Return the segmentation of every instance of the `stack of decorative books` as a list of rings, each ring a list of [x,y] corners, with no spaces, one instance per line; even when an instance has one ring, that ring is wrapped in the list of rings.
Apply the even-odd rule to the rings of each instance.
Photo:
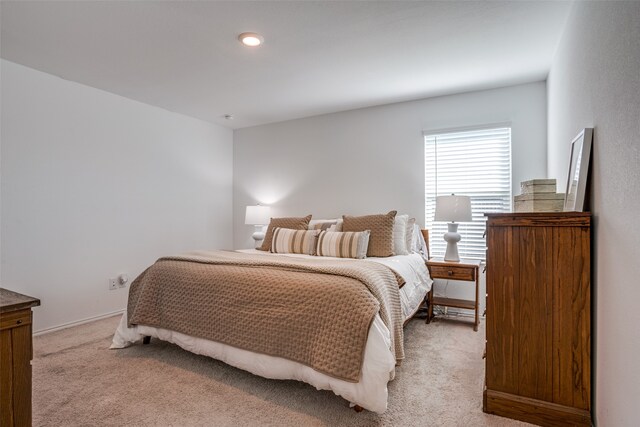
[[[521,182],[521,190],[522,194],[514,196],[514,206],[515,212],[559,212],[563,211],[564,201],[564,193],[556,193],[556,179],[535,179],[533,180]]]

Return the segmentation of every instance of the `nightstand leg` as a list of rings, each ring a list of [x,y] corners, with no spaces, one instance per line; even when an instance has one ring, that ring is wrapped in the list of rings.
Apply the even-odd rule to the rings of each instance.
[[[479,320],[479,269],[476,269],[475,278],[476,289],[475,296],[475,318],[474,331],[478,332]]]
[[[432,286],[430,290],[427,295],[428,301],[428,306],[426,323],[428,324],[431,322],[433,315],[433,283]]]

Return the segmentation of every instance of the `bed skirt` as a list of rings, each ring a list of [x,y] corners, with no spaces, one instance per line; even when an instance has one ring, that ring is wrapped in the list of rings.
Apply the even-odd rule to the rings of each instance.
[[[141,341],[145,335],[173,343],[190,352],[211,357],[259,376],[272,379],[297,380],[310,384],[319,390],[330,390],[352,403],[377,413],[384,413],[387,408],[388,394],[387,383],[395,377],[395,358],[390,349],[391,341],[389,330],[384,324],[379,315],[376,315],[369,330],[364,356],[360,380],[356,383],[340,380],[321,373],[303,364],[286,359],[252,352],[217,342],[190,336],[177,332],[142,325],[127,328],[126,312],[122,318],[113,339],[110,349],[120,349]]]

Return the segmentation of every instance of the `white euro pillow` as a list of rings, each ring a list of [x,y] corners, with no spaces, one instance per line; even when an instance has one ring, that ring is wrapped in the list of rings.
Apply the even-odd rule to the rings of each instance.
[[[394,255],[408,255],[409,253],[406,243],[407,226],[409,220],[409,216],[405,214],[406,215],[396,215],[394,222],[393,233]]]

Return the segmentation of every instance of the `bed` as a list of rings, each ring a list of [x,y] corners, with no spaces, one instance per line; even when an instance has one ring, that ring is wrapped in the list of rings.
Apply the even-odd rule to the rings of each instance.
[[[315,306],[323,306],[318,295],[298,299],[311,302],[284,329],[296,329],[305,315],[314,319],[330,317],[312,327],[313,338],[308,346],[280,354],[271,347],[273,339],[260,339],[264,335],[268,337],[271,325],[279,315],[269,317],[260,307],[262,285],[254,282],[254,297],[236,305],[227,303],[234,294],[215,297],[226,301],[225,308],[239,315],[232,323],[245,325],[253,330],[255,340],[266,342],[248,345],[224,334],[206,337],[207,327],[184,333],[183,322],[202,323],[202,316],[194,312],[182,320],[184,308],[174,310],[180,320],[162,324],[165,313],[155,312],[162,294],[168,288],[179,287],[165,284],[144,297],[130,293],[128,310],[123,316],[113,338],[111,349],[123,348],[141,341],[146,337],[152,337],[173,343],[190,352],[208,356],[260,376],[273,379],[292,379],[302,381],[322,390],[330,390],[356,406],[382,414],[387,408],[387,383],[394,378],[396,369],[403,357],[402,327],[418,310],[432,284],[422,256],[416,253],[380,258],[367,258],[363,261],[328,257],[322,260],[315,256],[296,254],[275,254],[252,250],[232,251],[194,252],[175,257],[162,258],[156,263],[165,262],[168,269],[179,269],[188,264],[198,264],[198,268],[223,268],[244,271],[242,280],[233,286],[221,286],[227,289],[241,288],[259,271],[273,270],[276,280],[298,274],[313,278],[309,283],[319,281],[338,290],[347,286],[334,286],[342,281],[354,281],[353,276],[364,275],[374,282],[384,275],[386,284],[374,285],[373,293],[387,293],[388,303],[348,303],[329,316],[324,315],[324,308],[312,315]],[[376,311],[371,320],[367,320],[360,359],[349,362],[351,345],[362,340],[356,331],[340,331],[339,336],[348,335],[344,347],[335,344],[335,352],[343,354],[338,363],[348,365],[335,367],[337,360],[325,360],[328,348],[317,350],[320,345],[334,349],[334,341],[327,341],[335,332],[320,333],[335,323],[361,324],[358,319],[340,318],[340,313],[352,311],[351,307],[362,305],[368,314],[372,304]],[[145,320],[133,322],[129,317],[140,317],[135,298],[151,300],[144,310],[152,313]],[[256,305],[254,316],[262,316],[258,320],[246,315],[245,306]],[[343,300],[347,301],[352,295],[338,295],[331,305],[339,306]],[[287,308],[295,302],[282,307],[266,302],[264,310]],[[168,279],[170,284],[182,280],[184,271]],[[287,333],[309,335],[309,329],[300,327],[300,331]],[[277,350],[288,345],[286,340],[279,344]],[[151,266],[141,277],[150,275]],[[301,292],[315,286],[305,286]],[[179,299],[183,297],[175,295],[169,298]],[[226,318],[219,318],[217,322],[224,322]],[[194,277],[204,274],[199,270]],[[396,323],[389,321],[395,315]],[[282,325],[274,325],[277,331]]]

